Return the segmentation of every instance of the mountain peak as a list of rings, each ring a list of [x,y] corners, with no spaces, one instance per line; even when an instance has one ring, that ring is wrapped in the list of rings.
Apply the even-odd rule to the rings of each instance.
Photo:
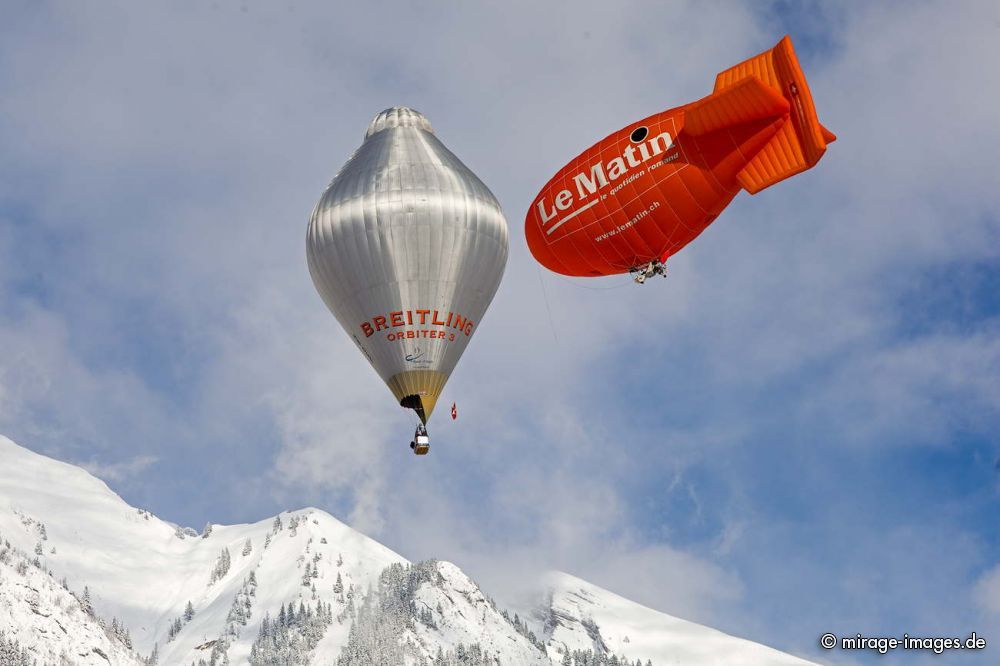
[[[555,572],[547,578],[547,602],[536,615],[546,618],[544,631],[538,636],[522,619],[503,610],[456,565],[441,559],[414,564],[317,507],[306,507],[249,524],[211,525],[201,534],[163,521],[147,511],[129,506],[104,483],[82,469],[32,452],[0,436],[0,537],[24,553],[34,553],[33,571],[67,581],[68,594],[84,595],[106,627],[127,627],[129,641],[142,656],[157,650],[161,664],[188,664],[227,658],[231,664],[336,663],[345,666],[376,663],[494,663],[536,666],[562,662],[566,651],[581,650],[655,663],[803,664],[807,663],[765,647],[648,609],[569,574]],[[15,623],[33,636],[30,601],[0,586],[0,607],[20,608]],[[85,621],[77,629],[80,650],[100,639]],[[130,663],[131,655],[124,653],[118,663]]]
[[[589,650],[599,654],[612,654],[630,659],[650,660],[655,664],[705,664],[799,666],[811,663],[762,645],[648,608],[570,574],[554,571],[544,577],[549,596],[547,603],[535,614],[544,618],[546,643],[550,657],[558,661],[566,651]]]

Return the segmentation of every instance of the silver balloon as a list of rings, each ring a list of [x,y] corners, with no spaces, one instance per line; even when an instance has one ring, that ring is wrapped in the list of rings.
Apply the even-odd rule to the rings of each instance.
[[[485,184],[439,141],[426,117],[407,107],[395,107],[379,113],[370,124],[362,144],[331,182],[312,214],[307,233],[307,256],[311,277],[325,303],[403,406],[414,409],[425,424],[444,386],[476,330],[499,285],[508,255],[508,229],[499,204]]]

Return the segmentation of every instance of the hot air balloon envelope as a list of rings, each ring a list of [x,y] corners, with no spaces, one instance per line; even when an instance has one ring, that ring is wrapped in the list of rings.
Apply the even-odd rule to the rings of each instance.
[[[508,230],[500,206],[488,187],[437,139],[428,120],[415,110],[397,106],[379,113],[370,124],[363,142],[327,188],[313,212],[307,232],[307,256],[311,277],[326,305],[403,406],[414,409],[424,423],[428,419],[445,384],[478,327],[500,283],[508,255]]]

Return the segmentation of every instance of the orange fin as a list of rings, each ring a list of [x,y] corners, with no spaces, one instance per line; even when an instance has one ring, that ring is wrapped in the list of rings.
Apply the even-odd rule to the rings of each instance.
[[[707,97],[694,103],[685,110],[684,121],[684,130],[695,136],[749,122],[769,118],[779,118],[788,114],[790,108],[788,100],[783,97],[778,90],[767,85],[755,76],[750,75],[723,90],[715,92]]]
[[[715,94],[740,85],[750,76],[760,80],[786,99],[790,107],[789,120],[737,176],[738,181],[749,193],[754,194],[778,182],[812,167],[823,156],[827,144],[835,140],[836,136],[819,123],[811,94],[793,48],[790,38],[786,35],[775,47],[722,72],[716,77]]]

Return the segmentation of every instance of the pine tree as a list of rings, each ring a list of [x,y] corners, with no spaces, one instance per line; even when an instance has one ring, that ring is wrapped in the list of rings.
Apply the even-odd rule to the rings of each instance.
[[[229,570],[231,565],[231,557],[228,548],[223,548],[220,554],[211,576],[210,581],[210,585],[225,577]]]
[[[15,666],[35,666],[37,663],[29,654],[26,647],[22,647],[17,640],[10,638],[6,638],[4,631],[0,629],[0,664]]]
[[[209,522],[207,522],[202,532],[201,537],[203,539],[207,538],[211,535],[212,531],[212,524]]]
[[[252,551],[252,542],[250,537],[247,537],[243,547],[242,554],[244,557],[250,555]]]
[[[188,601],[184,611],[183,617],[185,622],[189,622],[194,617],[195,611],[191,601]]]
[[[172,641],[175,637],[179,634],[183,627],[180,616],[179,618],[175,618],[168,631],[168,642]]]
[[[209,666],[228,666],[230,662],[227,653],[228,645],[225,641],[219,640],[215,644],[210,655]]]
[[[341,574],[338,572],[333,588],[334,593],[338,594],[342,593],[344,589],[342,581]]]
[[[84,612],[89,616],[94,617],[94,611],[92,605],[89,587],[85,586],[81,602],[81,606]]]
[[[315,611],[301,603],[297,612],[293,604],[282,604],[277,620],[272,620],[266,613],[262,621],[259,633],[251,647],[249,661],[252,666],[280,666],[309,663],[309,655],[321,639],[326,629],[332,620],[332,610],[318,600]],[[368,663],[383,663],[376,660]]]

